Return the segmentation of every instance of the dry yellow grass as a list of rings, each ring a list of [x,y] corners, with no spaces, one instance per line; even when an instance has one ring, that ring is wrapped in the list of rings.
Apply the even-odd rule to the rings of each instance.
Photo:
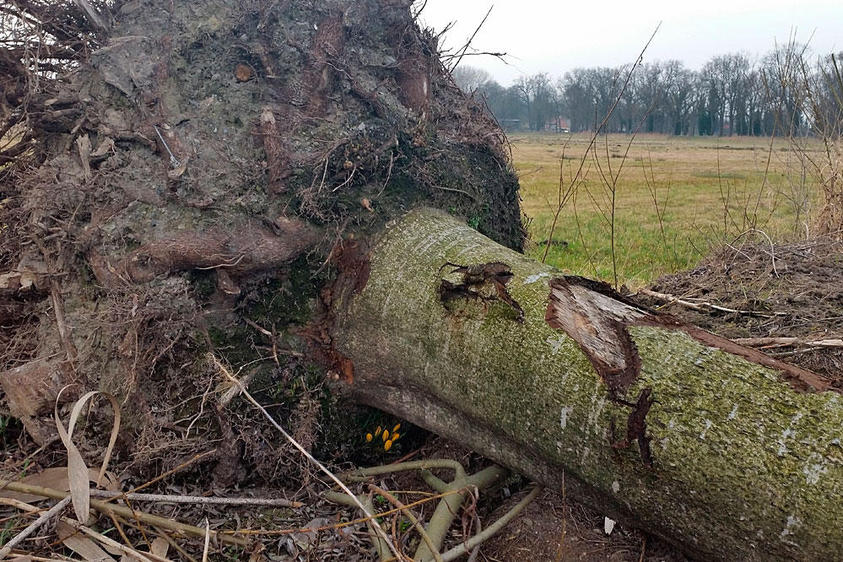
[[[693,266],[713,247],[750,238],[781,240],[807,235],[820,193],[785,139],[734,137],[668,137],[660,135],[612,135],[600,137],[587,153],[591,135],[512,135],[513,157],[521,179],[523,212],[531,219],[529,230],[533,244],[529,253],[542,258],[560,193],[560,161],[562,166],[562,193],[567,190],[582,167],[571,196],[560,213],[546,261],[572,272],[613,282],[616,267],[619,281],[637,287],[664,273]],[[612,258],[612,184],[614,189],[615,267]],[[807,143],[808,151],[821,150],[819,143]]]

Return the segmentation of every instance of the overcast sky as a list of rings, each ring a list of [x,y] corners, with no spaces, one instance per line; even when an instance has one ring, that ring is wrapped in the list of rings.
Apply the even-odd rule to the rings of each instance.
[[[425,24],[441,31],[451,20],[457,23],[447,36],[446,46],[462,45],[476,28],[490,6],[495,5],[488,20],[473,42],[474,48],[487,51],[506,51],[509,55],[509,66],[489,57],[467,57],[463,62],[486,69],[502,84],[508,85],[520,75],[548,72],[556,77],[578,66],[616,66],[633,61],[661,20],[662,25],[645,56],[645,61],[679,59],[692,69],[699,69],[711,56],[739,51],[757,55],[787,42],[793,33],[801,43],[809,42],[816,54],[843,51],[843,0],[624,0],[428,0],[420,20]]]

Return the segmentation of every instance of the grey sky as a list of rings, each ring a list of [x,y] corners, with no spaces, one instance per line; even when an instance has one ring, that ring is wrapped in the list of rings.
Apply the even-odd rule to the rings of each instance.
[[[474,30],[493,3],[494,7],[488,20],[475,39],[473,46],[480,50],[509,52],[510,66],[488,57],[467,57],[465,63],[487,69],[501,84],[508,85],[520,75],[547,71],[556,77],[577,66],[615,66],[633,61],[659,22],[663,24],[645,56],[645,60],[680,59],[690,68],[697,69],[714,55],[738,51],[758,55],[787,42],[792,33],[802,43],[809,41],[812,49],[816,54],[843,51],[843,0],[647,0],[643,1],[627,0],[429,0],[421,18],[423,23],[440,30],[451,21],[457,22],[444,41],[447,46],[462,45]]]

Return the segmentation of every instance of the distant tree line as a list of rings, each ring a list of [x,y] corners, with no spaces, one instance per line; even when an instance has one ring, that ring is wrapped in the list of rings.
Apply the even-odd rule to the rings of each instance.
[[[453,77],[462,90],[484,97],[491,111],[505,128],[578,132],[595,130],[615,106],[602,130],[606,132],[646,132],[679,135],[801,135],[811,133],[820,121],[825,128],[831,123],[839,127],[843,105],[843,83],[841,79],[840,54],[809,60],[806,49],[791,43],[754,60],[741,52],[712,57],[699,71],[689,70],[678,59],[639,64],[626,84],[631,66],[577,68],[554,80],[547,72],[521,77],[511,87],[503,87],[484,70],[466,66],[453,70]]]

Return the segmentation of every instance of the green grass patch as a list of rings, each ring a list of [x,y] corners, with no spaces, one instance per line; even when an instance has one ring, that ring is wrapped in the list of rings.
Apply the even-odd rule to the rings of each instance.
[[[694,138],[640,135],[632,143],[626,134],[603,137],[588,151],[589,135],[515,135],[511,140],[522,189],[522,209],[529,218],[530,255],[541,259],[547,249],[547,262],[573,273],[614,282],[616,268],[618,281],[638,288],[662,274],[693,267],[712,249],[735,240],[766,236],[781,241],[804,235],[819,200],[819,188],[806,180],[799,160],[788,151],[787,141],[762,138]],[[550,248],[547,242],[558,202],[561,170],[563,193],[580,170],[576,186],[559,215]],[[808,150],[821,150],[819,142]]]

